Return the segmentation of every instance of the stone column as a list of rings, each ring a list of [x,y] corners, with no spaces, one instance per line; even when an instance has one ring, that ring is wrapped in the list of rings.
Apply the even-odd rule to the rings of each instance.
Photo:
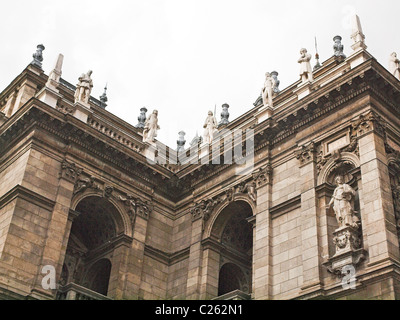
[[[44,266],[51,266],[55,268],[56,274],[56,282],[58,282],[61,274],[66,252],[72,221],[70,215],[70,207],[75,183],[77,179],[82,171],[82,169],[77,168],[75,164],[64,160],[61,165],[62,167],[60,174],[58,189],[55,201],[55,204],[47,230],[47,237],[45,241],[42,258],[39,268],[39,273],[35,282],[35,289],[32,290],[31,296],[34,297],[38,294],[44,294],[48,295],[50,293],[42,289],[41,281],[44,275],[40,273]]]
[[[296,151],[296,156],[299,161],[300,167],[301,195],[301,230],[302,250],[303,272],[303,284],[301,287],[304,293],[320,289],[321,284],[320,277],[320,251],[318,227],[319,223],[317,201],[317,194],[316,190],[317,180],[316,153],[315,145],[312,141],[309,145],[303,146]]]
[[[364,239],[365,238],[368,245],[368,251],[369,261],[368,266],[372,266],[380,263],[389,262],[390,259],[399,260],[399,247],[397,238],[395,217],[390,182],[387,160],[385,149],[385,132],[384,123],[380,117],[373,112],[369,112],[368,114],[360,116],[360,118],[352,123],[354,129],[356,129],[359,141],[359,146],[361,169],[362,187],[363,195],[362,193],[361,213]]]
[[[112,265],[110,274],[110,278],[108,292],[107,296],[117,300],[124,298],[124,289],[125,291],[128,276],[127,276],[130,271],[128,268],[129,258],[131,245],[133,240],[130,236],[122,235],[115,240],[115,247],[112,254]],[[132,298],[132,296],[129,296],[129,292],[126,292],[125,296],[128,298]]]
[[[148,218],[150,211],[142,211],[143,208],[137,207],[133,227],[133,240],[129,250],[129,255],[127,264],[126,269],[127,270],[125,282],[123,298],[128,299],[135,299],[140,298],[140,288],[142,273],[144,265],[144,254],[146,237],[148,221]]]
[[[257,207],[256,212],[253,213],[256,217],[255,221],[253,243],[253,258],[252,295],[254,299],[261,300],[270,299],[272,290],[271,257],[271,219],[269,210],[271,205],[272,179],[272,168],[269,163],[267,166],[254,173],[253,177],[256,183],[257,191]]]
[[[201,245],[203,226],[203,216],[204,212],[200,212],[199,214],[192,214],[193,221],[192,222],[192,231],[189,258],[188,274],[186,290],[186,298],[189,300],[198,300],[200,295],[201,272],[202,268],[202,245]]]
[[[207,239],[202,245],[203,250],[202,255],[202,275],[200,291],[200,300],[208,300],[214,298],[218,296],[219,273],[220,267],[220,253],[221,247],[217,242],[210,239]]]

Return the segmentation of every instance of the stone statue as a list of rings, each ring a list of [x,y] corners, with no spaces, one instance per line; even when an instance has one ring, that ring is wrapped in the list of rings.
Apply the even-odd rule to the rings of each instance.
[[[300,74],[302,82],[304,83],[308,81],[313,81],[313,77],[311,63],[310,64],[311,59],[311,55],[307,53],[307,50],[303,48],[300,52],[301,56],[298,62],[301,66],[300,70]]]
[[[389,70],[396,78],[400,80],[400,61],[397,57],[397,53],[393,52],[390,57],[389,62]]]
[[[208,111],[208,116],[203,127],[205,129],[204,132],[204,142],[210,144],[212,143],[214,135],[214,133],[216,130],[218,124],[216,119],[214,116],[212,111]]]
[[[278,80],[278,75],[280,74],[276,71],[272,71],[271,74],[271,76],[274,80],[274,86],[273,90],[274,94],[279,94],[280,92],[279,86],[280,84],[280,80]]]
[[[77,84],[77,88],[75,94],[75,103],[79,102],[83,102],[84,104],[88,104],[92,88],[93,88],[93,82],[91,78],[92,71],[90,69],[86,74],[82,74],[79,78],[79,83]]]
[[[154,110],[152,114],[148,117],[145,123],[143,134],[143,142],[147,142],[152,143],[150,142],[155,142],[155,137],[157,137],[157,130],[161,129],[160,128],[158,124],[158,111]]]
[[[358,219],[354,214],[354,200],[356,192],[352,187],[344,183],[344,178],[341,176],[337,176],[335,179],[335,183],[337,186],[335,190],[332,198],[327,207],[328,210],[332,205],[340,228],[343,227],[350,226],[355,228],[359,228],[357,223]]]
[[[274,79],[268,71],[265,75],[266,79],[265,80],[264,86],[262,90],[262,94],[263,104],[265,108],[268,105],[271,109],[273,106],[273,102],[272,98],[273,92],[275,85],[275,81]]]

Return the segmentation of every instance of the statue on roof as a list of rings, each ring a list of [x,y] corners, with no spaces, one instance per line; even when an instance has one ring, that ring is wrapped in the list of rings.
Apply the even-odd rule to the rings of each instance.
[[[298,62],[301,66],[300,70],[300,74],[302,82],[304,83],[309,81],[309,82],[313,81],[313,75],[311,65],[310,63],[311,59],[311,55],[306,52],[308,51],[304,48],[300,50],[301,57],[298,61]]]
[[[147,142],[150,143],[155,142],[155,137],[157,137],[157,130],[161,129],[160,128],[158,124],[158,111],[154,110],[152,114],[149,116],[145,122],[143,133],[143,142]]]
[[[210,144],[212,143],[214,135],[214,131],[215,132],[218,125],[216,118],[214,116],[212,111],[208,111],[208,116],[203,127],[205,129],[204,132],[204,142]]]
[[[276,85],[275,80],[269,72],[268,71],[265,75],[266,79],[265,78],[264,86],[262,90],[262,98],[264,107],[268,106],[267,105],[271,108],[273,107],[273,101],[272,99],[273,95],[273,91]]]
[[[400,61],[397,57],[397,53],[393,52],[390,57],[389,62],[389,70],[396,78],[400,80]]]
[[[88,104],[92,88],[93,88],[93,82],[91,78],[92,71],[90,70],[85,74],[83,74],[78,78],[79,82],[76,89],[75,96],[75,103],[80,102],[85,103],[83,104]]]

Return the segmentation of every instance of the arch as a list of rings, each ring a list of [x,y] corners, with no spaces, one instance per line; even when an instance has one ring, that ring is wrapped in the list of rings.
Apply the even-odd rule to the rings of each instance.
[[[242,195],[234,195],[234,201],[226,201],[221,204],[214,209],[214,211],[205,226],[205,229],[203,234],[203,238],[206,239],[211,237],[216,239],[220,239],[229,215],[229,210],[225,209],[231,206],[239,206],[240,208],[244,208],[250,212],[249,217],[253,215],[256,210],[256,205],[248,196]]]
[[[107,295],[112,265],[109,259],[104,258],[97,261],[89,267],[85,277],[84,283],[88,289],[99,293],[106,296]]]
[[[329,177],[332,172],[332,171],[338,163],[349,163],[355,168],[357,168],[361,166],[359,158],[355,154],[347,152],[344,152],[340,154],[340,159],[334,158],[336,157],[331,157],[323,167],[319,175],[318,174],[317,185],[319,185],[330,182],[329,181]]]
[[[249,289],[245,275],[243,271],[240,267],[233,263],[228,262],[224,264],[220,269],[219,273],[218,290],[218,297],[228,293],[238,290],[248,293]]]
[[[92,198],[97,198],[99,202],[108,203],[113,206],[115,210],[111,210],[112,217],[118,229],[116,234],[125,234],[131,237],[133,236],[133,226],[131,220],[122,204],[110,197],[104,197],[102,192],[93,190],[91,190],[77,195],[72,199],[71,208],[72,209],[79,212],[77,209],[78,205],[84,201],[89,198],[94,199]]]

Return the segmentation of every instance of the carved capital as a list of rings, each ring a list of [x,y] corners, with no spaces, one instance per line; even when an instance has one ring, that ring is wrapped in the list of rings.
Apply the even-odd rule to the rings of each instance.
[[[352,127],[356,132],[358,137],[370,132],[373,131],[380,135],[381,137],[385,138],[386,136],[386,122],[379,115],[372,111],[370,111],[370,112],[364,115],[359,115],[361,116],[357,119],[352,121]]]
[[[253,179],[255,183],[255,187],[257,187],[258,188],[272,183],[272,176],[273,170],[271,164],[267,164],[264,168],[262,168],[257,171],[253,173]]]
[[[63,160],[61,167],[60,178],[63,178],[73,183],[75,183],[78,178],[82,172],[83,171],[82,169],[77,167],[75,163],[71,163],[66,160]]]
[[[298,148],[299,149],[295,151],[295,155],[298,160],[299,160],[300,164],[300,166],[303,166],[307,164],[316,160],[316,148],[314,143],[312,141],[310,144],[306,146],[302,146]]]

